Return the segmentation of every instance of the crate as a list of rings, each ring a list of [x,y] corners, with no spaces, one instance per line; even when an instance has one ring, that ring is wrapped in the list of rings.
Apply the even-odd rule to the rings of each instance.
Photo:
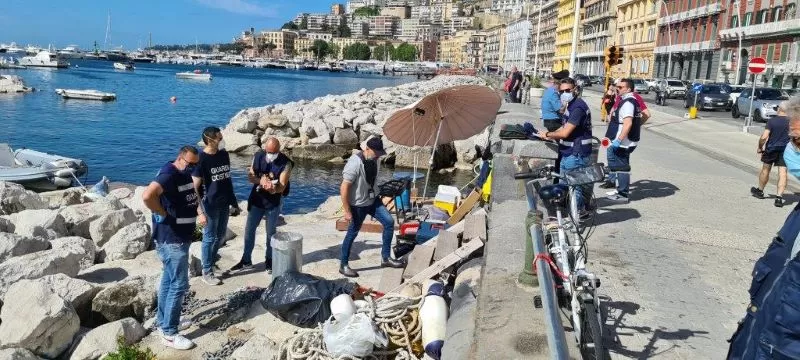
[[[456,187],[444,185],[439,185],[437,193],[434,199],[434,206],[441,209],[445,211],[451,216],[454,212],[456,207],[461,196],[460,191]]]

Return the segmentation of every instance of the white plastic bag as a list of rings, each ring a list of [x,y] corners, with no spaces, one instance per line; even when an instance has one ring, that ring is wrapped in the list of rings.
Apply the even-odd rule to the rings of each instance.
[[[330,317],[323,325],[323,338],[327,351],[334,356],[342,356],[346,355],[358,357],[363,357],[372,354],[374,346],[388,346],[388,340],[382,331],[377,331],[373,326],[371,319],[365,314],[360,313],[337,321]]]

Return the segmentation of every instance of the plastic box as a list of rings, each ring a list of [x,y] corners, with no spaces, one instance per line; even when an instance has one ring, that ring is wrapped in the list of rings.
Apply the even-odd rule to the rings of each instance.
[[[434,200],[434,206],[441,209],[445,211],[451,216],[454,212],[461,195],[459,190],[456,187],[444,185],[439,185],[436,196]]]
[[[439,231],[446,229],[450,227],[450,225],[440,221],[424,221],[419,224],[419,228],[416,235],[416,244],[422,244],[426,242],[432,238],[438,235]]]

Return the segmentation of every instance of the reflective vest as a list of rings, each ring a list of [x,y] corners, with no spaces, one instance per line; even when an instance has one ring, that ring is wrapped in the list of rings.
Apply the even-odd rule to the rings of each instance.
[[[163,186],[163,191],[159,198],[161,206],[165,209],[169,216],[161,224],[153,220],[153,240],[158,243],[177,243],[192,242],[196,226],[198,198],[190,175],[180,171],[169,163],[160,169],[157,177],[169,176],[168,186]]]
[[[581,99],[575,99],[568,105],[567,110],[562,117],[562,125],[567,124],[569,117],[569,113],[580,109],[584,111],[585,116],[566,139],[559,140],[559,151],[563,157],[575,155],[583,157],[590,156],[592,151],[592,145],[591,114],[588,105]]]
[[[637,142],[640,140],[641,122],[641,111],[636,100],[633,96],[628,96],[623,98],[616,107],[612,109],[612,116],[607,129],[605,137],[612,140],[616,139],[621,131],[622,127],[622,119],[619,118],[619,111],[625,103],[631,103],[634,107],[633,123],[626,139],[630,142]],[[627,142],[623,142],[623,147],[628,147]]]

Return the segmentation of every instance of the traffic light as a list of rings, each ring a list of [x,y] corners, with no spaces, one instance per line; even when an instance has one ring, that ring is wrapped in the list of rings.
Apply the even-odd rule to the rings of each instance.
[[[606,49],[605,53],[606,59],[606,66],[609,68],[619,64],[622,64],[624,56],[624,48],[612,45]]]
[[[624,55],[624,48],[622,47],[618,47],[616,48],[617,52],[617,64],[621,64],[623,63]]]

